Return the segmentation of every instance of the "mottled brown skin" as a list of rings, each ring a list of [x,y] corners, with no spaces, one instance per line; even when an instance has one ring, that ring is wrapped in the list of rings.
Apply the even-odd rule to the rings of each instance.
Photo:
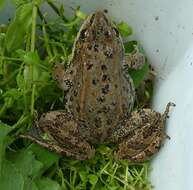
[[[116,132],[114,135],[114,141],[116,140],[120,141],[120,142],[116,156],[119,159],[127,159],[134,162],[142,162],[151,158],[154,154],[158,152],[162,145],[163,140],[167,137],[168,137],[165,132],[165,122],[168,116],[170,106],[174,106],[176,105],[172,103],[168,103],[166,107],[166,109],[163,115],[161,113],[154,111],[150,109],[143,109],[137,110],[132,112],[131,115],[130,119],[126,122],[125,127],[125,128],[129,128],[130,130],[126,137],[122,138],[121,139],[122,135],[117,134],[122,132],[121,131],[121,130]]]
[[[116,127],[120,120],[131,111],[134,101],[134,93],[135,95],[133,84],[125,78],[122,70],[124,50],[122,41],[117,30],[113,27],[111,22],[106,17],[103,12],[99,11],[90,15],[81,28],[74,46],[73,57],[71,62],[76,74],[75,75],[72,81],[73,85],[69,92],[67,105],[70,112],[74,115],[76,119],[84,122],[87,127],[80,131],[81,135],[91,143],[103,143],[109,134],[110,130]],[[88,135],[86,135],[85,130],[87,130]],[[89,135],[91,131],[93,135]]]
[[[123,44],[119,33],[113,24],[110,22],[102,11],[94,11],[84,22],[75,40],[70,67],[67,71],[64,71],[61,65],[57,65],[54,71],[54,77],[58,82],[60,86],[63,90],[68,91],[67,96],[67,111],[54,111],[44,114],[32,129],[30,133],[23,136],[47,148],[60,154],[82,160],[91,158],[94,154],[94,150],[90,145],[101,143],[110,143],[108,142],[118,143],[118,149],[115,156],[120,159],[126,159],[137,162],[145,161],[150,158],[153,154],[157,152],[165,136],[164,129],[165,122],[169,107],[163,115],[157,112],[147,109],[131,112],[134,104],[135,93],[133,81],[125,70],[124,51]],[[138,51],[135,54],[131,55],[129,60],[131,66],[141,65],[140,60],[145,61],[142,57],[137,58],[137,54],[141,56]],[[131,58],[134,57],[134,62]],[[47,138],[42,138],[46,135]]]

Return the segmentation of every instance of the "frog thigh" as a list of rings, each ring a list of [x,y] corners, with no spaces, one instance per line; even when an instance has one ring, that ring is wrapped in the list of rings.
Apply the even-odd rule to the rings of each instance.
[[[28,133],[20,135],[20,137],[29,139],[30,140],[52,151],[62,155],[71,157],[79,160],[83,160],[91,158],[93,156],[95,151],[91,147],[81,136],[79,133],[79,125],[73,118],[71,114],[64,111],[51,111],[47,113],[42,115],[39,121],[37,121],[35,125],[32,127]]]
[[[126,121],[125,125],[122,130],[125,133],[119,131],[115,132],[119,134],[119,139],[117,139],[119,143],[117,152],[116,153],[116,157],[119,159],[126,159],[135,162],[143,162],[150,159],[154,154],[158,152],[161,146],[163,141],[167,136],[165,133],[165,122],[168,115],[169,109],[169,107],[175,105],[171,103],[169,103],[166,108],[164,114],[154,111],[150,109],[142,109],[131,113],[131,117]],[[121,138],[120,134],[124,134]]]

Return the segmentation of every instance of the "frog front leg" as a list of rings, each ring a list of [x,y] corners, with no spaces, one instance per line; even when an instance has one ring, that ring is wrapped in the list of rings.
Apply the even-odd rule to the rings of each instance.
[[[137,46],[134,46],[134,50],[130,53],[125,55],[124,58],[123,65],[124,71],[125,69],[127,70],[128,68],[132,69],[137,70],[141,69],[145,63],[145,58],[144,54],[142,54],[139,50]]]
[[[52,74],[53,80],[54,78],[55,82],[56,80],[58,85],[62,90],[67,91],[71,88],[72,84],[72,82],[74,75],[75,74],[72,66],[71,66],[65,70],[64,65],[60,64],[56,64],[54,67]]]
[[[165,122],[169,112],[169,108],[175,104],[171,103],[168,103],[165,112],[162,114],[158,112],[154,111],[150,109],[141,109],[137,111],[132,111],[130,118],[126,121],[124,126],[118,127],[118,131],[116,129],[112,135],[111,140],[118,142],[118,149],[115,156],[119,159],[126,159],[135,162],[141,162],[145,161],[149,159],[159,150],[161,146],[163,141],[167,136],[165,133]]]
[[[95,150],[91,148],[91,147],[79,133],[79,129],[80,125],[76,122],[71,114],[64,111],[51,111],[47,113],[42,115],[39,121],[37,121],[33,127],[32,127],[28,133],[20,135],[20,137],[29,139],[35,143],[39,144],[39,145],[59,154],[70,157],[80,160],[90,159],[94,154]]]

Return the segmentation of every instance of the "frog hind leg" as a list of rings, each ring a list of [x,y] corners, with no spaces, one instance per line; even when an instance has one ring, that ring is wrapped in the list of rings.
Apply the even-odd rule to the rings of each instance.
[[[143,162],[150,159],[154,154],[158,152],[163,142],[163,141],[167,136],[165,133],[165,122],[169,112],[169,108],[175,105],[172,103],[168,103],[165,112],[162,114],[158,112],[154,111],[150,109],[141,109],[137,111],[133,111],[130,118],[126,121],[124,127],[119,127],[119,129],[110,137],[118,142],[118,149],[115,153],[115,157],[118,159],[125,159],[129,160],[133,162]]]
[[[89,159],[94,155],[95,151],[81,136],[78,131],[79,125],[73,118],[72,115],[66,112],[62,111],[51,111],[47,113],[42,115],[39,121],[36,122],[31,129],[27,133],[23,134],[20,135],[20,137],[28,139],[35,143],[36,143],[43,147],[59,154],[62,155],[66,156],[71,157],[78,160],[84,160]]]

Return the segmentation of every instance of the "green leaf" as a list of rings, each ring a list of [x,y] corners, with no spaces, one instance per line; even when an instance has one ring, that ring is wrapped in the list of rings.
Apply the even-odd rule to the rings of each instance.
[[[13,3],[17,6],[19,6],[25,3],[27,3],[27,0],[12,0]]]
[[[95,186],[98,180],[98,177],[96,175],[91,174],[87,176],[89,177],[88,178],[91,185],[92,183],[92,186]]]
[[[40,63],[40,59],[38,54],[36,50],[35,52],[26,52],[26,54],[24,56],[24,62],[31,65],[39,64]]]
[[[3,6],[5,2],[5,0],[0,0],[0,9],[4,7]]]
[[[3,190],[24,190],[24,179],[20,172],[17,169],[10,161],[4,160],[3,163],[2,170],[0,178],[0,189]]]
[[[36,182],[38,189],[39,190],[61,190],[61,188],[57,182],[52,180],[48,178],[41,178],[41,179],[36,181]]]
[[[6,140],[7,135],[12,129],[11,127],[5,124],[0,121],[0,175],[3,173],[1,169],[2,165],[2,159],[3,161],[6,146],[6,142],[7,138]],[[0,189],[2,189],[1,187]]]
[[[17,49],[15,52],[16,57],[22,58],[23,59],[27,52],[23,49]]]
[[[138,70],[130,69],[129,68],[129,73],[133,80],[135,87],[137,88],[139,85],[144,79],[147,74],[148,74],[149,70],[149,64],[147,63],[145,63],[142,68]]]
[[[31,178],[39,175],[42,168],[43,168],[43,164],[40,161],[36,160],[35,156],[31,151],[24,149],[20,151],[19,151],[16,153],[11,155],[9,160],[13,162],[15,166],[20,172],[23,176],[26,181],[27,178]]]
[[[22,48],[26,32],[28,32],[31,25],[32,20],[31,15],[32,17],[32,3],[28,3],[21,5],[17,8],[15,17],[13,21],[9,26],[7,31],[5,39],[6,43],[6,47],[9,53],[19,48]]]
[[[87,181],[87,178],[88,172],[84,171],[79,171],[79,174],[82,181],[85,182]]]
[[[43,162],[43,166],[42,170],[44,171],[46,170],[55,163],[59,160],[60,156],[47,150],[36,144],[33,144],[29,146],[28,149],[29,150],[33,152],[36,156],[37,160],[39,160],[42,164]]]
[[[33,65],[33,81],[43,82],[47,82],[50,77],[50,74],[46,71],[44,70],[46,69],[42,69],[42,62],[37,52],[37,51],[33,52],[27,52],[24,56],[24,62],[29,65]],[[29,67],[26,66],[24,70],[24,80],[28,80],[29,76]],[[17,81],[20,82],[21,82],[21,80]],[[19,77],[18,79],[20,79]]]
[[[81,9],[77,9],[75,13],[77,17],[78,17],[84,20],[84,18],[85,20],[87,15],[81,11],[79,10]]]
[[[119,22],[121,23],[117,24],[117,27],[122,37],[127,37],[132,34],[132,28],[125,22]]]
[[[7,158],[10,160],[3,160],[2,169],[2,174],[0,178],[0,189],[13,190],[17,189],[20,190],[38,190],[35,183],[34,182],[35,177],[36,177],[41,174],[40,173],[41,169],[43,166],[43,164],[35,159],[35,156],[29,151],[25,149],[26,150],[22,150],[15,153],[11,152],[8,153]]]
[[[134,48],[138,45],[137,41],[129,41],[125,43],[124,42],[125,53],[130,53],[136,49]]]
[[[19,99],[22,95],[22,92],[18,89],[14,88],[10,88],[10,89],[6,91],[3,95],[3,97],[9,97],[15,100]]]
[[[24,89],[25,85],[25,83],[24,78],[22,73],[18,73],[18,75],[16,77],[17,84],[19,88],[20,89]]]

